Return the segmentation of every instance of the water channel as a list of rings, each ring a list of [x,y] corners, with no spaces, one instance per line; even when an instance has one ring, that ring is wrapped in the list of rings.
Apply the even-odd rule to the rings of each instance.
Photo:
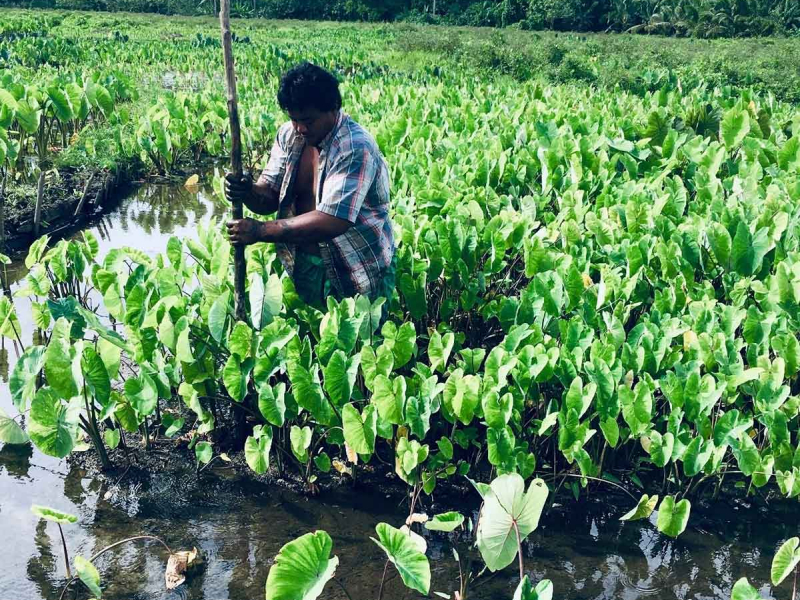
[[[124,546],[98,559],[105,600],[185,599],[200,600],[254,600],[264,597],[264,585],[271,562],[284,543],[307,532],[324,528],[332,537],[340,562],[338,576],[355,600],[375,599],[384,563],[380,549],[369,540],[380,520],[399,527],[407,511],[396,499],[363,487],[355,493],[345,488],[312,500],[217,469],[198,480],[192,469],[153,475],[149,481],[125,481],[113,491],[81,469],[44,455],[30,446],[0,446],[0,600],[57,600],[66,579],[58,527],[40,520],[29,511],[30,504],[43,504],[78,515],[79,523],[64,527],[70,554],[87,556],[122,538],[142,534],[159,535],[175,549],[197,547],[205,557],[204,568],[176,591],[164,590],[165,552],[152,541]],[[623,523],[617,519],[634,504],[626,497],[602,498],[595,492],[589,501],[558,498],[563,504],[548,511],[525,547],[525,566],[534,581],[547,577],[554,582],[555,598],[563,600],[634,600],[642,598],[728,600],[732,584],[746,575],[766,598],[790,598],[791,583],[773,591],[769,583],[769,567],[776,549],[785,539],[798,533],[800,522],[796,504],[765,507],[743,503],[693,507],[689,528],[676,542],[656,532],[654,514],[650,521]],[[207,180],[198,194],[190,193],[180,185],[142,185],[120,200],[118,206],[89,227],[100,242],[101,256],[112,247],[129,244],[152,255],[164,251],[169,236],[192,237],[196,224],[225,216],[225,207],[214,201]],[[432,570],[432,590],[450,594],[457,588],[458,571],[448,538],[439,533],[427,538]],[[511,599],[516,585],[516,566],[494,576],[484,575],[468,596],[476,600]],[[17,357],[6,341],[0,368],[0,408],[16,416],[8,389],[8,373]],[[418,598],[393,577],[382,596],[390,600]],[[21,299],[15,300],[27,345],[31,337],[30,312]],[[453,507],[473,516],[480,503],[475,492]],[[9,267],[9,279],[15,283],[24,276],[24,265],[19,260]],[[332,600],[346,597],[330,583],[320,598]]]

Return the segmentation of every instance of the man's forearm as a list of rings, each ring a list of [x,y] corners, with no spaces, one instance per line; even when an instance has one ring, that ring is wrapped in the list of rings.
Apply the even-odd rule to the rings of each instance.
[[[252,186],[250,194],[245,198],[243,202],[252,212],[263,215],[267,215],[278,211],[278,195],[273,188],[259,182],[255,182]]]
[[[280,219],[260,223],[258,236],[260,241],[273,243],[277,242],[298,244],[319,242],[332,239],[344,233],[350,226],[349,222],[317,211],[313,211],[299,216],[286,219]]]

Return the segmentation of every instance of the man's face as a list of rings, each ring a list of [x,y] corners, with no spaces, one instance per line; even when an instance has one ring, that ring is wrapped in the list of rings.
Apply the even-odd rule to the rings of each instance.
[[[320,143],[335,125],[338,111],[320,111],[315,108],[307,108],[287,112],[297,133],[305,138],[308,145],[315,145]]]

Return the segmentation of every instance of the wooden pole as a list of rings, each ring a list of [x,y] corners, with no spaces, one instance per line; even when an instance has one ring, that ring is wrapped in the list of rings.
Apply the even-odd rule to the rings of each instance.
[[[227,86],[227,100],[230,125],[231,145],[231,171],[238,179],[243,175],[241,136],[238,108],[230,23],[230,0],[221,0],[220,7],[220,17],[225,74]],[[246,265],[244,253],[244,246],[238,244],[234,249],[234,276],[235,310],[236,319],[248,323],[245,293]],[[243,219],[243,207],[241,201],[233,201],[232,206],[233,219]]]
[[[96,172],[92,172],[85,185],[82,196],[78,204],[74,213],[74,216],[78,216],[82,211],[84,205],[88,194],[89,188],[95,176]]]
[[[0,251],[5,249],[5,194],[7,175],[6,169],[2,169],[2,187],[0,190]]]
[[[40,171],[40,173],[38,181],[37,196],[34,215],[34,237],[38,239],[39,235],[41,216],[41,210],[43,198],[45,175],[44,171]]]

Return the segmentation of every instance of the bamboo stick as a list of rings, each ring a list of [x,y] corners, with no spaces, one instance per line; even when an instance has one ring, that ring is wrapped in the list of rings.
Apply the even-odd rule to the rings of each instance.
[[[227,98],[231,139],[231,172],[239,179],[242,175],[242,153],[240,124],[239,120],[234,62],[232,50],[232,39],[230,27],[230,0],[221,0],[220,7],[220,18],[223,53],[227,91]],[[234,248],[234,277],[235,309],[236,319],[248,323],[245,292],[246,266],[244,252],[244,246],[237,244]],[[233,219],[243,219],[243,207],[241,201],[233,201],[232,206]]]
[[[85,185],[82,196],[77,206],[75,211],[74,216],[78,216],[81,212],[85,203],[88,194],[89,188],[95,176],[96,172],[92,172],[90,176]]]
[[[0,250],[4,250],[6,238],[5,231],[5,193],[7,176],[7,172],[4,168],[2,171],[2,188],[0,188]]]

